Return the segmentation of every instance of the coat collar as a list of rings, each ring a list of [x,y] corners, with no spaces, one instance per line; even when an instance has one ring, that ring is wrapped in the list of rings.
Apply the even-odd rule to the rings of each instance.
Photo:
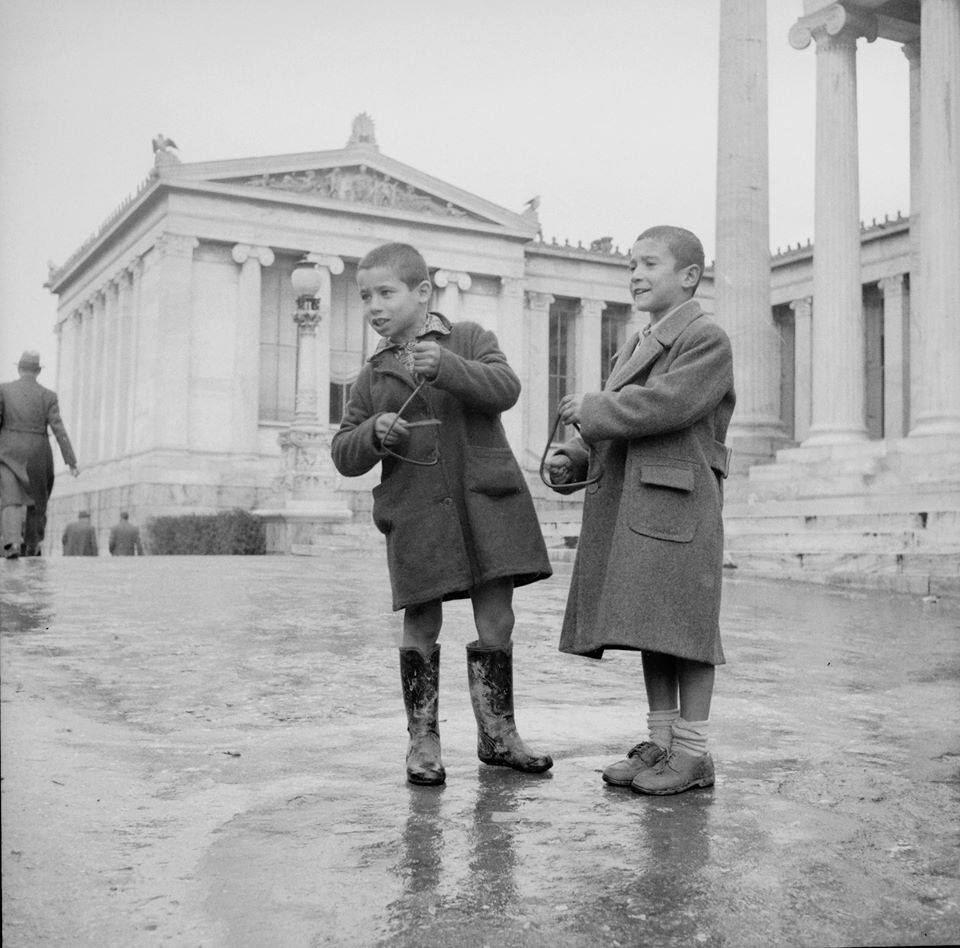
[[[623,386],[646,369],[667,349],[671,346],[685,329],[696,319],[702,315],[700,304],[696,299],[691,299],[676,308],[652,327],[650,333],[642,339],[640,346],[635,346],[641,334],[634,334],[622,350],[623,354],[614,368],[608,380],[607,389],[613,390]]]

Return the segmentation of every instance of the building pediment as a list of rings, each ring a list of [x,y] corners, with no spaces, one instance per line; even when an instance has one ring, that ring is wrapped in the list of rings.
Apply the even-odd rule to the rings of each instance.
[[[307,195],[326,200],[375,208],[385,208],[445,218],[463,219],[486,223],[498,223],[490,217],[450,199],[451,195],[437,194],[361,162],[353,165],[338,165],[289,171],[266,171],[253,175],[213,179],[215,183],[245,188],[258,188],[301,195]]]

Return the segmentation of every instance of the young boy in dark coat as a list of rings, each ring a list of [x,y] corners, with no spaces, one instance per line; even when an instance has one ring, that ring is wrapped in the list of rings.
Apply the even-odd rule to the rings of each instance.
[[[552,766],[551,757],[528,750],[516,731],[513,708],[511,635],[514,623],[513,587],[548,577],[552,571],[527,485],[507,442],[499,414],[515,404],[521,387],[492,333],[473,322],[454,323],[428,309],[432,288],[424,258],[410,245],[394,243],[374,248],[358,265],[357,280],[366,320],[383,339],[354,384],[331,450],[336,469],[345,476],[361,475],[381,463],[381,482],[374,490],[373,520],[386,539],[394,610],[404,610],[400,671],[410,739],[407,757],[407,779],[416,784],[439,784],[445,780],[438,730],[439,637],[443,600],[470,597],[479,639],[467,646],[468,682],[478,728],[478,756],[482,762],[539,774]]]
[[[637,310],[648,312],[651,324],[622,348],[603,392],[565,396],[559,405],[563,422],[580,425],[580,436],[559,448],[546,463],[554,485],[601,479],[587,488],[580,539],[559,649],[598,659],[606,648],[641,650],[648,705],[649,737],[602,773],[605,782],[652,794],[670,794],[714,783],[714,764],[705,746],[716,665],[724,663],[719,631],[723,538],[722,517],[722,478],[726,476],[729,452],[724,443],[735,401],[731,350],[727,334],[701,311],[693,296],[704,269],[701,241],[683,228],[662,226],[642,232],[632,248],[630,286]]]

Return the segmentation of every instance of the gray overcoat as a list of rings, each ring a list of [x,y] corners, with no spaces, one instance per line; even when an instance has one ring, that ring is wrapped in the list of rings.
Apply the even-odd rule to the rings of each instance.
[[[439,419],[441,425],[412,428],[408,444],[393,449],[420,459],[430,458],[436,438],[440,461],[434,466],[419,467],[400,461],[384,452],[375,434],[375,420],[381,413],[398,411],[417,386],[413,376],[400,366],[391,350],[378,352],[366,363],[352,388],[339,430],[331,443],[335,468],[345,476],[359,476],[382,462],[381,481],[374,489],[373,520],[385,536],[394,610],[433,600],[467,597],[471,588],[495,578],[511,577],[518,586],[551,576],[545,545],[527,484],[507,441],[499,414],[516,404],[521,383],[508,364],[493,333],[472,322],[448,323],[450,335],[426,334],[441,345],[440,371],[403,413],[408,421]]]
[[[726,476],[729,452],[724,443],[735,401],[731,349],[727,334],[691,299],[659,322],[636,350],[637,334],[620,351],[604,391],[584,396],[581,414],[581,436],[559,449],[573,461],[578,480],[602,470],[600,482],[586,489],[582,528],[559,646],[562,651],[600,659],[605,648],[651,650],[712,664],[724,663],[719,631],[723,540],[721,479]]]

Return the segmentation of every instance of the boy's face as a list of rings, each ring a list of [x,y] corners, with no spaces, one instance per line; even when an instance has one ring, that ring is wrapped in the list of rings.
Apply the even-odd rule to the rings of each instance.
[[[638,310],[649,312],[652,320],[655,321],[691,297],[700,275],[700,268],[696,263],[676,270],[676,259],[661,238],[644,238],[634,243],[630,258],[630,287],[635,306]]]
[[[383,267],[358,270],[357,282],[363,306],[365,320],[378,334],[395,342],[407,342],[415,337],[423,322],[432,289],[429,281],[424,281],[412,290],[389,268]]]

